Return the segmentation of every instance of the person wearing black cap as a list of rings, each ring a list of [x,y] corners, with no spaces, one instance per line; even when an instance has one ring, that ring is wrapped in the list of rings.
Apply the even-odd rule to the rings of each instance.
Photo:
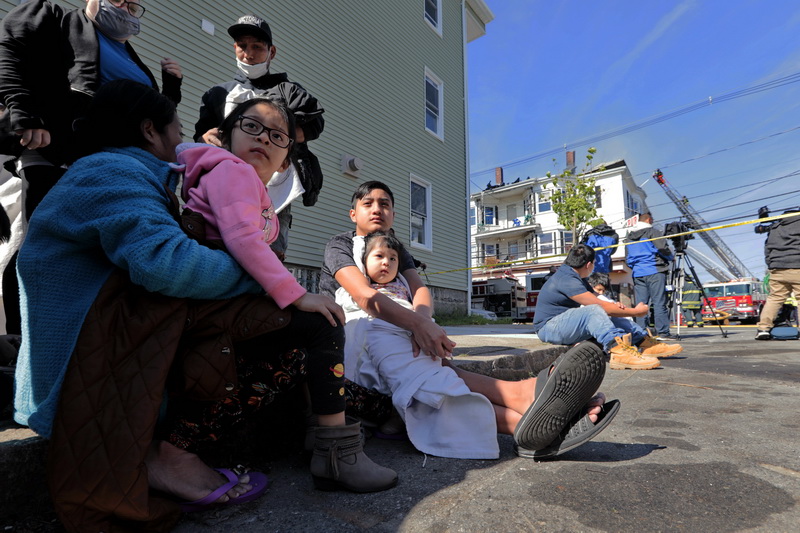
[[[322,183],[322,172],[316,157],[308,148],[307,142],[318,138],[324,128],[323,109],[319,102],[300,85],[289,80],[286,73],[271,73],[269,67],[277,52],[272,40],[272,32],[267,22],[256,15],[246,15],[239,18],[227,31],[234,40],[234,50],[239,71],[233,80],[214,86],[203,95],[198,120],[195,126],[194,140],[219,146],[218,127],[236,105],[256,96],[270,96],[284,99],[295,117],[297,142],[292,157],[292,167],[283,173],[277,174],[268,185],[271,196],[278,206],[281,234],[272,247],[282,260],[288,245],[288,230],[291,224],[290,202],[302,193],[304,206],[315,205]]]

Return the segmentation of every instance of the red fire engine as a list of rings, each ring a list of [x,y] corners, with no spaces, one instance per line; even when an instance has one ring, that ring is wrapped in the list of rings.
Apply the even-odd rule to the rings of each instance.
[[[719,311],[724,311],[732,318],[744,321],[757,322],[767,295],[763,292],[761,283],[755,280],[743,279],[722,283],[712,283],[704,284],[705,293],[709,304]],[[702,312],[704,319],[712,318],[712,313],[704,306]]]
[[[548,274],[548,272],[539,272],[535,273],[527,274],[525,279],[526,301],[526,309],[524,313],[524,321],[533,321],[536,305],[540,291],[545,282],[545,278]]]
[[[472,307],[492,311],[496,313],[498,317],[510,317],[515,322],[532,322],[537,299],[544,282],[544,278],[549,272],[530,273],[525,276],[525,287],[523,288],[514,277],[510,276],[480,280],[472,280]]]

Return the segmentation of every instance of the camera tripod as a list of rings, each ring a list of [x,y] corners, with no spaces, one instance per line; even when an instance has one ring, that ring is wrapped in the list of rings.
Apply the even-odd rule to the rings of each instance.
[[[677,335],[680,339],[681,318],[683,318],[682,311],[682,294],[685,276],[680,262],[684,261],[690,272],[701,294],[701,310],[704,305],[710,311],[721,332],[723,338],[727,338],[728,334],[722,327],[721,318],[718,318],[715,309],[707,299],[705,290],[688,256],[683,252],[675,252],[675,265],[673,271],[673,280],[676,282],[672,284],[674,288],[673,295],[674,300]]]

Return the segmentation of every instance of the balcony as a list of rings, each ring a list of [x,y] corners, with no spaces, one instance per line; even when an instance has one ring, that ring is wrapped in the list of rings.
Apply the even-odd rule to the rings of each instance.
[[[490,236],[493,238],[527,234],[533,232],[540,232],[541,228],[540,224],[535,223],[533,217],[523,217],[511,220],[499,220],[497,224],[477,224],[477,231],[474,236],[477,239]]]
[[[475,261],[474,266],[482,268],[482,273],[487,273],[492,271],[509,270],[527,265],[528,260],[532,265],[538,259],[538,255],[532,252],[520,251],[519,253],[507,252],[501,250],[501,254],[499,257],[495,256],[478,256]],[[505,264],[511,262],[512,264]]]

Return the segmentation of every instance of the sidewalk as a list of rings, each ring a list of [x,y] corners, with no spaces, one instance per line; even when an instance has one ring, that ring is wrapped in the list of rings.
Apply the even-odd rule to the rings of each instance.
[[[258,466],[268,470],[273,485],[264,497],[253,503],[186,516],[177,527],[177,532],[260,531],[473,531],[727,531],[792,532],[800,522],[800,461],[797,382],[800,378],[800,342],[755,342],[753,329],[731,329],[725,339],[714,329],[684,330],[684,356],[664,361],[662,369],[650,371],[608,371],[601,389],[611,398],[620,398],[623,407],[614,422],[599,438],[562,456],[561,460],[539,463],[515,457],[510,436],[498,436],[502,456],[496,461],[465,461],[423,456],[407,443],[370,439],[367,444],[368,455],[401,474],[397,488],[377,494],[328,493],[314,490],[302,456],[289,454]],[[446,328],[458,345],[456,362],[500,374],[526,376],[545,366],[564,349],[541,344],[529,334],[530,326],[482,326],[467,329]],[[40,465],[19,456],[11,462],[4,430],[0,446],[6,491],[15,487],[22,474],[8,480],[7,463],[30,473],[28,498],[44,496]],[[8,519],[9,507],[1,507],[0,526],[19,526],[19,522]],[[54,525],[46,523],[33,531],[57,531]],[[36,516],[50,509],[39,505]]]
[[[498,326],[460,327],[447,328],[457,346],[455,353],[457,363],[470,370],[505,379],[524,379],[533,375],[564,351],[564,347],[558,347],[542,343],[530,333],[530,327],[502,325]],[[8,517],[20,518],[29,515],[39,516],[45,512],[52,513],[52,507],[44,484],[46,448],[46,442],[29,429],[5,420],[0,423],[0,479],[4,480],[4,490],[0,491],[0,529],[8,525]]]

